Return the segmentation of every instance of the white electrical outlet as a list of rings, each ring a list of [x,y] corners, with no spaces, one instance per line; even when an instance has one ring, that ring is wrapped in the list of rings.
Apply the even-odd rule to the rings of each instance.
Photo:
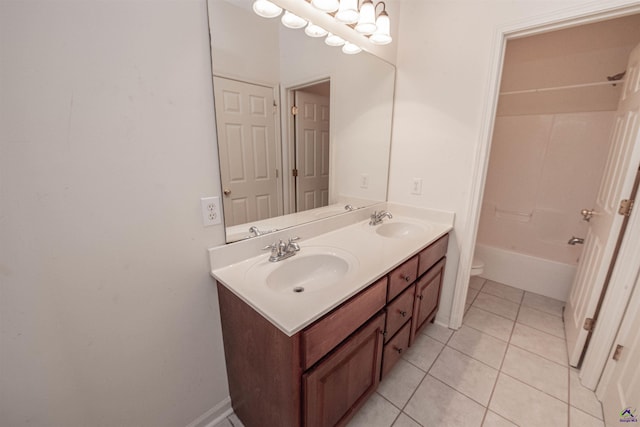
[[[368,174],[361,174],[360,181],[360,187],[364,189],[368,188],[369,181],[369,177]]]
[[[416,195],[421,195],[422,193],[422,178],[413,178],[412,182],[411,193],[411,194]]]
[[[221,223],[220,204],[219,197],[209,197],[205,198],[201,198],[201,206],[203,218],[203,225],[206,226],[216,225]]]

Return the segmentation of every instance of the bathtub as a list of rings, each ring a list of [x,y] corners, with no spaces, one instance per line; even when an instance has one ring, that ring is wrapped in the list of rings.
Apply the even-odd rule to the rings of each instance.
[[[477,244],[475,250],[475,256],[485,262],[484,272],[479,276],[487,279],[563,301],[566,301],[577,269],[577,265],[566,264],[486,245]]]

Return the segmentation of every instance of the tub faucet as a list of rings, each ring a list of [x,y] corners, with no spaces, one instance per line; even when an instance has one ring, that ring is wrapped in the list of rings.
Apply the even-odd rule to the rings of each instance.
[[[580,238],[573,236],[569,239],[568,244],[570,245],[583,244],[584,242],[584,238]]]
[[[382,211],[378,212],[374,211],[370,218],[370,220],[369,225],[374,226],[380,224],[385,217],[391,219],[393,218],[391,213],[387,211]]]

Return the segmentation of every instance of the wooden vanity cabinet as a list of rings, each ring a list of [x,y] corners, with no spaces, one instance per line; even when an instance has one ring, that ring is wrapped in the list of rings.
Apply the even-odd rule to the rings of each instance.
[[[376,389],[380,380],[404,354],[419,329],[434,317],[437,310],[444,269],[448,236],[446,235],[326,315],[293,336],[288,336],[222,284],[217,284],[228,378],[233,410],[246,427],[271,426],[294,427],[328,427],[345,425]]]

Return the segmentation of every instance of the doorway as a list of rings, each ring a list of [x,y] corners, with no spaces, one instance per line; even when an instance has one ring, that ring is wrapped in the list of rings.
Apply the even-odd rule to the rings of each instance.
[[[483,180],[486,175],[487,167],[485,160],[489,153],[490,141],[489,135],[491,135],[493,129],[492,124],[496,119],[496,111],[502,107],[499,104],[496,109],[489,113],[486,118],[486,134],[487,138],[483,147],[483,151],[476,164],[476,178],[480,183],[474,191],[474,197],[475,203],[471,210],[470,217],[475,217],[478,222],[480,222],[480,216],[483,185]],[[456,297],[454,304],[452,319],[456,319],[452,322],[452,326],[456,326],[456,323],[462,319],[462,312],[464,308],[464,298],[459,298],[460,296],[464,297],[466,290],[460,292],[458,288],[466,286],[465,277],[459,277],[457,284]],[[580,375],[584,385],[593,389],[597,383],[599,376],[602,371],[601,365],[599,372],[597,367],[591,367],[587,373],[584,368]],[[543,21],[537,31],[541,33],[550,27],[559,28],[566,28],[574,26],[578,23],[578,19],[571,17],[559,23],[555,22]],[[601,22],[606,18],[611,18],[615,13],[608,11],[606,17],[602,13],[601,17],[595,14],[585,19],[585,15],[581,15],[580,22]],[[518,36],[527,35],[537,32],[528,28],[519,34],[513,31],[507,32],[503,32],[503,36],[510,41],[517,40]],[[463,274],[468,274],[472,248],[463,257],[459,272]],[[627,270],[632,270],[635,261],[627,259],[625,254],[625,260],[621,268]],[[547,70],[546,73],[539,73],[541,78],[554,78],[554,70]],[[626,172],[635,172],[635,160],[629,162]],[[499,71],[494,74],[496,78],[495,94],[497,100],[498,86],[498,81]],[[629,15],[629,10],[624,11],[621,9],[616,16]],[[522,212],[517,209],[506,214],[514,213],[517,214],[524,213],[529,216],[528,211]],[[572,86],[575,84],[569,83],[564,84],[558,84],[555,86]],[[604,87],[611,84],[608,80],[601,85]],[[608,310],[608,313],[613,313],[617,310]],[[607,73],[607,76],[615,77],[614,75]],[[522,92],[532,88],[523,88]],[[532,101],[528,106],[535,105]],[[510,91],[517,92],[517,89]],[[543,91],[535,90],[538,93]],[[473,233],[477,236],[480,233]],[[599,347],[603,343],[598,343]]]

